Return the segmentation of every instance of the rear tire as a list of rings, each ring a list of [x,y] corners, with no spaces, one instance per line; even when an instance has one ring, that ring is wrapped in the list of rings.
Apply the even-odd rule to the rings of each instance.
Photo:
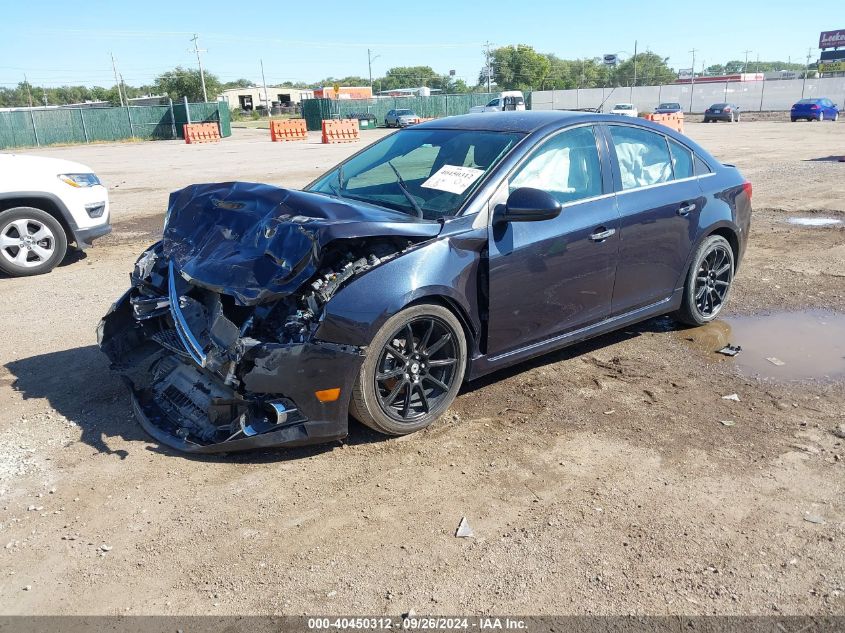
[[[387,320],[368,346],[368,352],[353,388],[350,409],[351,415],[370,428],[388,435],[405,435],[425,428],[442,415],[454,400],[463,381],[467,358],[467,348],[462,326],[452,312],[442,306],[434,304],[420,304],[406,309]]]
[[[712,235],[705,239],[696,251],[685,284],[681,307],[672,315],[676,320],[685,324],[696,326],[702,325],[715,319],[728,300],[733,280],[735,264],[732,248],[725,238],[717,235]]]
[[[50,214],[40,209],[32,207],[17,207],[0,212],[0,270],[13,277],[32,276],[49,272],[64,259],[67,249],[67,237],[61,224]]]

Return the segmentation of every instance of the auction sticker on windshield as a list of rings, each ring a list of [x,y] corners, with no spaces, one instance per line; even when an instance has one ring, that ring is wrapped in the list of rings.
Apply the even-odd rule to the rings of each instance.
[[[436,189],[456,194],[461,194],[476,180],[484,173],[483,170],[469,167],[448,165],[445,165],[423,183],[421,187]]]

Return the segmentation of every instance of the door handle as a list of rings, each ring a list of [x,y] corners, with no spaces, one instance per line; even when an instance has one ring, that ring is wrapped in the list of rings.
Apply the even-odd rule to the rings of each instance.
[[[604,229],[604,227],[598,227],[605,230],[600,230],[590,235],[590,239],[597,242],[601,242],[605,240],[615,234],[616,230],[614,229]]]
[[[678,208],[677,213],[680,216],[686,216],[690,213],[696,209],[696,204],[693,202],[683,204]]]

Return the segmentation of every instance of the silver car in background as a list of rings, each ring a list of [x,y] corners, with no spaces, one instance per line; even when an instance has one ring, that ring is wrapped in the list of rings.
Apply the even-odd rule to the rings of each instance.
[[[386,114],[384,122],[386,127],[398,127],[400,128],[415,124],[419,122],[419,117],[413,110],[407,109],[392,109]]]

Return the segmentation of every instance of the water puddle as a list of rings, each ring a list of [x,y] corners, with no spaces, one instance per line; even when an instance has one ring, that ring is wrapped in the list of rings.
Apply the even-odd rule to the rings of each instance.
[[[821,218],[815,217],[811,218],[801,217],[792,217],[787,219],[788,223],[795,225],[810,227],[824,227],[835,226],[843,224],[843,220],[832,218]]]
[[[735,363],[744,374],[786,381],[812,379],[824,379],[845,376],[845,314],[819,310],[797,312],[785,312],[759,316],[723,318],[701,327],[680,332],[683,337],[698,349],[713,356],[715,360],[722,360]],[[731,359],[715,352],[729,344],[742,346],[742,351]]]

